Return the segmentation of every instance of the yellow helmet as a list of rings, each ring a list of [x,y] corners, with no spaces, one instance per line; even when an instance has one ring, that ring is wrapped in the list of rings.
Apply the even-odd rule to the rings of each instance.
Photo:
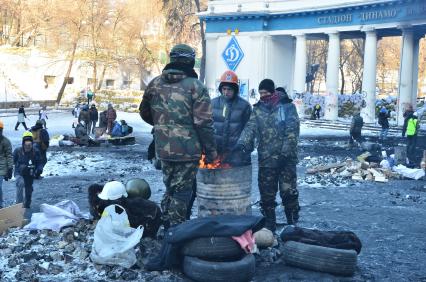
[[[31,137],[32,139],[33,135],[32,132],[28,131],[25,131],[23,134],[22,138],[27,137]]]
[[[25,141],[29,141],[33,142],[33,134],[29,131],[25,131],[23,134],[22,139],[23,144]]]

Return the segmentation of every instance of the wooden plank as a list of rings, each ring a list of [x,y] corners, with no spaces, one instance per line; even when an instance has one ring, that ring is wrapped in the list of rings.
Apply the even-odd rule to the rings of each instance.
[[[24,219],[24,211],[25,211],[22,207],[22,203],[20,203],[6,208],[0,209],[0,234],[12,227],[21,227]]]
[[[346,165],[346,162],[342,162],[344,163],[338,163],[322,166],[318,166],[307,169],[306,173],[310,174],[314,174],[319,172],[323,172],[342,167]]]

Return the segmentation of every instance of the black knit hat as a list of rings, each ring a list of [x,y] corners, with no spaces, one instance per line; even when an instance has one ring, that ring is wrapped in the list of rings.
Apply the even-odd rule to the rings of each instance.
[[[274,93],[275,91],[275,86],[274,82],[270,79],[265,79],[260,82],[258,90],[261,91],[261,90],[265,90],[269,92],[270,93]]]

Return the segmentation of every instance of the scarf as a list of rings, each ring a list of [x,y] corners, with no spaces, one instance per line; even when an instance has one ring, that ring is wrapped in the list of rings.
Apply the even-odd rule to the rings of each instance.
[[[192,77],[198,79],[198,76],[194,69],[189,66],[186,64],[181,63],[177,62],[175,62],[167,64],[163,70],[163,71],[167,70],[172,69],[178,70],[184,72],[188,77]]]
[[[276,92],[275,91],[272,95],[264,96],[260,98],[261,101],[269,106],[275,106],[279,103],[280,99],[280,95]]]

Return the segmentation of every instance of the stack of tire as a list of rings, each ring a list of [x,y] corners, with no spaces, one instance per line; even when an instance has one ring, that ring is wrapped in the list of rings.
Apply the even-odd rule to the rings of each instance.
[[[246,254],[242,249],[238,243],[229,237],[205,237],[194,239],[186,243],[181,250],[181,254],[184,256],[183,265],[183,270],[184,274],[193,280],[200,282],[220,282],[225,281],[242,282],[249,281],[253,278],[255,271],[255,257],[251,254]]]

